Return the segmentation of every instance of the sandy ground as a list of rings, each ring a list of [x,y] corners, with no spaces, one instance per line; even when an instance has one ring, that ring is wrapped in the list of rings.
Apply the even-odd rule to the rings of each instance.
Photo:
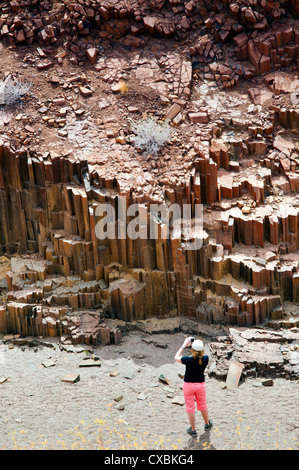
[[[299,436],[298,415],[298,382],[275,378],[273,386],[261,386],[261,378],[248,379],[233,390],[227,390],[222,382],[206,377],[208,407],[214,426],[210,432],[204,432],[203,421],[198,411],[197,418],[198,438],[192,438],[185,432],[188,424],[184,406],[173,402],[182,399],[182,380],[178,374],[184,374],[184,366],[173,361],[175,352],[182,343],[184,335],[180,333],[172,335],[159,334],[153,335],[155,342],[144,342],[144,336],[139,332],[131,332],[118,344],[93,349],[94,356],[99,357],[100,366],[84,367],[79,365],[92,355],[82,346],[73,346],[63,349],[58,341],[47,341],[52,347],[41,345],[35,347],[10,345],[0,341],[0,377],[8,378],[0,386],[1,405],[0,424],[0,449],[46,449],[50,450],[79,449],[174,450],[199,450],[204,449],[227,450],[273,450],[298,449]],[[80,380],[74,383],[66,383],[61,380],[69,373],[79,374]],[[169,386],[158,379],[162,373],[169,380]],[[209,353],[207,341],[206,352]]]

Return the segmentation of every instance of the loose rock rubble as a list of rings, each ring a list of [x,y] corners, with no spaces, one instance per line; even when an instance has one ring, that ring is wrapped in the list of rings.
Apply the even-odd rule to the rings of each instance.
[[[266,2],[262,0],[249,1],[201,2],[177,0],[167,2],[134,0],[127,2],[81,0],[77,2],[4,2],[0,8],[1,71],[3,82],[9,75],[34,83],[19,107],[0,106],[0,295],[0,333],[13,335],[59,337],[63,343],[119,344],[122,333],[120,325],[111,325],[111,320],[131,322],[154,318],[192,318],[203,326],[217,324],[240,328],[267,327],[282,334],[298,326],[299,302],[299,163],[298,144],[299,102],[299,2]],[[124,197],[126,207],[137,202],[148,209],[150,204],[203,204],[202,246],[197,250],[187,251],[188,235],[171,232],[168,240],[162,239],[158,221],[155,227],[160,235],[156,240],[99,240],[95,234],[98,204],[107,203],[117,209],[117,196]],[[159,123],[169,122],[171,138],[156,158],[135,149],[132,124],[151,116]],[[236,356],[236,360],[247,363],[255,352],[248,346],[248,355]],[[267,347],[270,356],[277,352]],[[274,367],[281,372],[279,360]],[[296,368],[288,376],[296,377]]]

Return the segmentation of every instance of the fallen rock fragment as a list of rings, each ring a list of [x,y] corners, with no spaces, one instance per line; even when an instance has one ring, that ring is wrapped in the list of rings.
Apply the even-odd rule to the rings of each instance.
[[[70,383],[75,383],[79,381],[80,381],[80,375],[75,373],[70,373],[63,377],[61,381],[63,382]]]
[[[120,374],[119,373],[118,371],[113,371],[115,372],[112,372],[108,375],[111,377],[115,377]]]
[[[184,118],[182,114],[180,113],[178,113],[175,117],[172,122],[174,126],[179,126],[184,120]]]
[[[43,362],[42,361],[42,365],[46,368],[52,367],[55,366],[56,362],[52,360],[47,360]]]
[[[122,395],[120,395],[114,398],[115,403],[116,402],[122,401],[121,400],[125,397]]]
[[[55,65],[54,61],[46,60],[47,61],[37,63],[37,65],[36,67],[38,71],[43,71],[48,69],[54,66]]]
[[[176,404],[182,406],[185,404],[185,400],[183,396],[175,396],[172,401],[172,404]]]
[[[251,384],[255,387],[262,387],[263,386],[261,382],[254,382]]]
[[[143,20],[145,28],[151,35],[154,33],[155,25],[157,21],[157,18],[148,16],[146,17],[144,17]]]
[[[140,393],[137,397],[138,400],[142,400],[142,401],[146,400],[147,397],[148,396],[142,393]]]
[[[164,374],[161,374],[158,378],[159,381],[165,384],[169,385],[169,381],[165,376]]]
[[[101,363],[100,358],[85,358],[79,363],[79,367],[101,367]]]
[[[243,368],[244,368],[244,364],[238,363],[232,363],[229,368],[226,381],[226,385],[227,389],[234,389],[238,387],[239,382]]]
[[[82,96],[87,97],[88,97],[92,96],[92,92],[89,88],[81,86],[79,86],[79,90]]]
[[[89,48],[88,50],[87,48],[86,54],[87,58],[91,64],[95,64],[96,60],[97,60],[97,56],[98,50],[95,48]]]
[[[262,380],[261,384],[264,386],[273,386],[274,384],[274,383],[273,379],[264,379],[266,380]]]
[[[179,104],[175,103],[169,108],[169,109],[166,113],[164,117],[164,120],[167,121],[172,121],[178,114],[181,110],[181,106]]]
[[[193,113],[189,113],[189,118],[192,123],[208,123],[209,121],[208,116],[206,112],[191,112]]]
[[[124,378],[128,379],[129,380],[133,379],[134,375],[132,372],[128,372],[124,374],[123,377]]]

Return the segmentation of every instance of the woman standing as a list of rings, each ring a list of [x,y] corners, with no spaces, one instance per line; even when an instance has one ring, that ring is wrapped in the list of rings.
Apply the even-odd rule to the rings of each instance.
[[[206,402],[206,392],[204,371],[208,363],[208,356],[204,354],[204,346],[202,340],[196,340],[192,337],[185,338],[185,340],[181,348],[177,352],[174,359],[178,362],[185,365],[185,371],[183,389],[186,407],[186,411],[188,415],[190,426],[186,431],[192,436],[197,436],[195,414],[195,407],[194,398],[196,399],[197,409],[200,410],[205,423],[204,429],[207,431],[212,428],[212,423],[209,419],[208,410]],[[182,356],[184,348],[188,347],[191,346],[192,356]]]

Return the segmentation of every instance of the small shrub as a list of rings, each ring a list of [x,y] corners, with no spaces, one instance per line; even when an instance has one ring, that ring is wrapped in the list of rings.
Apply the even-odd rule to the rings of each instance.
[[[118,82],[118,84],[112,86],[112,91],[121,93],[122,94],[127,93],[128,91],[128,87],[124,80],[122,80]]]
[[[156,157],[160,150],[167,142],[170,138],[171,132],[169,124],[166,122],[162,124],[158,124],[153,118],[150,117],[136,124],[132,122],[132,130],[136,135],[134,140],[134,144],[136,148],[143,150],[145,154],[150,154]]]
[[[25,97],[28,93],[33,83],[19,79],[13,78],[9,75],[4,82],[0,86],[0,104],[13,106],[14,105],[20,104]]]

